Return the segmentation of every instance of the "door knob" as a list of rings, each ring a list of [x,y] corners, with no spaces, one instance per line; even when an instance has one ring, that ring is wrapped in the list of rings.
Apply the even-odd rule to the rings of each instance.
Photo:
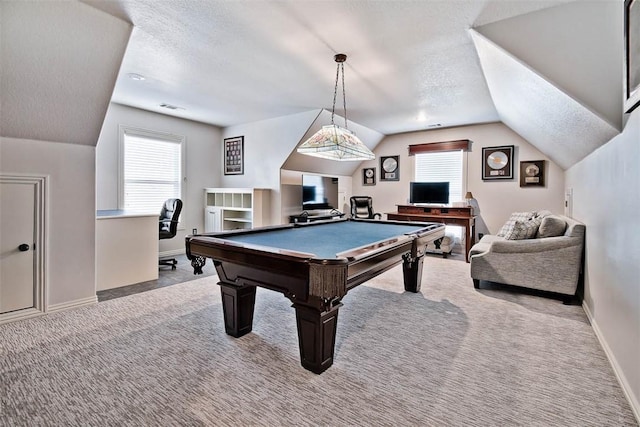
[[[24,243],[18,246],[19,251],[23,251],[21,252],[27,251],[31,248],[30,247],[28,244]]]

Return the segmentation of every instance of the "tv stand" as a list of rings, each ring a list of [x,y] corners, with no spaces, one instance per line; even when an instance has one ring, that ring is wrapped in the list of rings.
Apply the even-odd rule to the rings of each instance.
[[[329,213],[321,214],[315,214],[304,211],[298,215],[291,215],[289,218],[291,223],[303,223],[324,220],[336,219],[344,217],[345,214],[333,208]]]
[[[441,206],[429,205],[425,206],[413,204],[411,205],[397,205],[398,211],[386,214],[388,220],[410,221],[435,222],[464,227],[466,232],[465,237],[465,259],[469,263],[469,253],[472,246],[475,242],[475,217],[473,214],[473,207],[469,206],[465,207],[453,207],[445,205]]]
[[[414,203],[409,206],[419,207],[434,208],[445,208],[449,206],[448,204],[443,204],[425,203]]]

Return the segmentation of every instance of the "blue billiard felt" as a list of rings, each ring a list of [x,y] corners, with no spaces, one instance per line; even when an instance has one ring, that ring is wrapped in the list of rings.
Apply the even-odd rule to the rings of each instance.
[[[314,254],[319,258],[327,259],[337,257],[335,254],[412,232],[422,229],[425,225],[412,225],[390,224],[379,222],[374,223],[351,221],[296,227],[278,230],[271,230],[235,236],[227,236],[223,238],[236,242]]]

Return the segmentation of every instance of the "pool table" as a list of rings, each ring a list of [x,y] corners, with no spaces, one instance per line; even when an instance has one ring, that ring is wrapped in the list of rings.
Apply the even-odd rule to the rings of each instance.
[[[405,291],[419,292],[420,288],[424,253],[427,243],[444,236],[444,224],[428,223],[344,219],[292,224],[223,232],[191,235],[186,237],[186,253],[196,273],[201,273],[207,257],[211,258],[218,274],[221,290],[224,320],[226,333],[234,337],[243,336],[251,331],[257,286],[280,292],[292,301],[296,316],[301,363],[303,367],[319,375],[332,365],[338,314],[342,299],[349,290],[402,262]]]

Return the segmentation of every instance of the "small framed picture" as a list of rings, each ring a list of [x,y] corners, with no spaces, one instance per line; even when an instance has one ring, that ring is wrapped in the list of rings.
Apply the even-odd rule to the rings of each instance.
[[[366,186],[372,186],[376,184],[376,168],[364,168],[363,171],[363,185]]]
[[[380,156],[380,163],[381,171],[380,180],[383,181],[399,181],[399,156]]]
[[[520,187],[539,186],[545,186],[545,160],[537,160],[535,161],[520,161]]]
[[[514,145],[508,146],[486,147],[482,149],[483,154],[482,175],[483,180],[513,179],[514,175],[513,161],[514,151]]]
[[[239,136],[237,137],[224,139],[224,175],[242,175],[244,172],[244,136]]]
[[[624,112],[629,113],[640,105],[640,0],[625,0],[624,5],[624,50],[625,54],[624,59]]]

